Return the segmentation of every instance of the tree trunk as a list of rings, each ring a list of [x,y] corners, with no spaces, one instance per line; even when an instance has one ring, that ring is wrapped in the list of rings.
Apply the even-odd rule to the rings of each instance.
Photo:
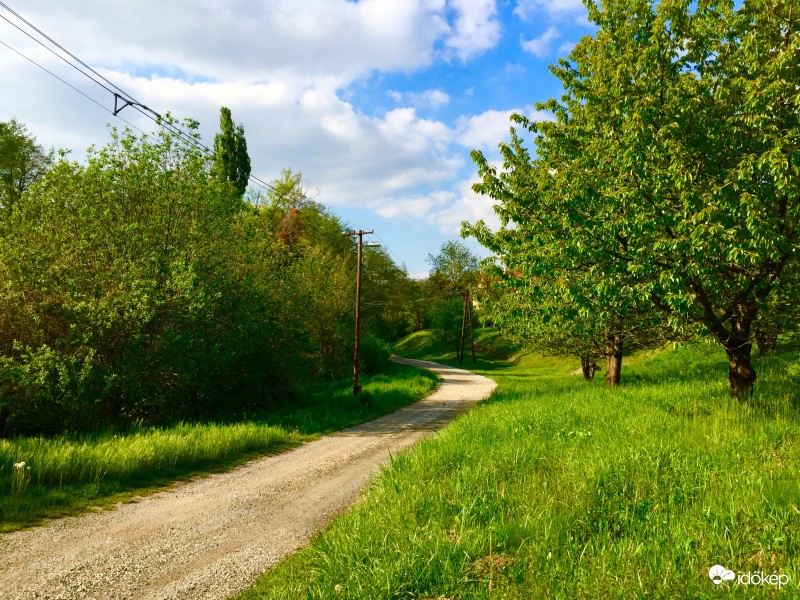
[[[732,397],[737,398],[748,398],[752,396],[754,384],[756,379],[756,373],[752,365],[751,358],[752,344],[748,341],[744,341],[740,344],[736,345],[730,344],[726,350],[729,360],[729,372],[728,376],[730,384],[730,392]]]
[[[761,329],[755,329],[754,337],[760,356],[764,356],[773,352],[777,346],[778,336],[777,330],[765,331]]]
[[[606,333],[605,348],[606,365],[605,382],[607,386],[619,386],[621,378],[621,370],[623,354],[623,337],[617,333]]]
[[[581,355],[581,367],[584,378],[588,381],[593,379],[598,366],[592,361],[590,355]]]
[[[757,309],[751,304],[743,304],[737,307],[736,313],[730,320],[731,330],[726,339],[720,340],[727,353],[729,361],[729,373],[730,393],[733,398],[745,399],[752,396],[754,384],[756,379],[756,373],[752,365],[751,356],[752,349],[751,328],[757,314]]]
[[[611,355],[606,355],[606,366],[605,383],[609,386],[619,386],[621,378],[622,353],[621,352]]]

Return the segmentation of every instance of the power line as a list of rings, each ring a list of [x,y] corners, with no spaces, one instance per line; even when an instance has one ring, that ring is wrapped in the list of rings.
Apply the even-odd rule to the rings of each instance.
[[[193,135],[185,131],[173,123],[164,119],[162,115],[137,100],[131,95],[90,66],[6,4],[0,0],[0,7],[5,9],[27,26],[79,64],[81,67],[70,61],[5,16],[0,17],[15,28],[109,93],[113,95],[115,104],[114,111],[110,110],[62,78],[45,68],[4,42],[0,41],[4,45],[21,56],[104,109],[111,114],[146,135],[144,131],[119,116],[119,112],[129,106],[161,127],[173,133],[202,153],[208,158],[216,158],[217,153],[204,145]],[[276,191],[274,187],[256,176],[250,175],[248,180],[266,190]],[[122,106],[118,105],[118,100],[122,100]]]
[[[1,44],[21,57],[30,62],[39,68],[86,98],[104,110],[113,115],[112,111],[102,104],[81,90],[77,88],[65,80],[5,42],[0,39],[0,44]],[[143,130],[123,118],[116,115],[121,120],[145,135],[147,135]]]
[[[391,248],[378,234],[374,234],[377,238],[387,250],[399,263],[407,272],[408,270],[407,264],[399,255],[394,252]]]

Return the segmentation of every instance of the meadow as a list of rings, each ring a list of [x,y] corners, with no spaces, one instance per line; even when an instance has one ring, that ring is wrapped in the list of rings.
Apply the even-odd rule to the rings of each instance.
[[[283,451],[330,432],[372,419],[423,397],[435,388],[437,380],[433,374],[389,363],[383,374],[362,375],[363,393],[353,397],[351,379],[318,384],[314,392],[252,415],[242,415],[227,422],[178,423],[165,427],[137,426],[89,434],[27,437],[0,440],[0,533],[36,524],[42,520],[110,506],[191,478],[234,467],[250,459]]]
[[[435,599],[522,598],[798,598],[800,522],[800,387],[796,382],[800,369],[797,352],[784,352],[758,361],[757,393],[750,402],[734,401],[728,393],[726,356],[714,346],[698,345],[664,350],[626,360],[619,389],[606,389],[601,377],[591,383],[571,374],[578,362],[532,354],[498,359],[510,347],[493,332],[482,332],[477,345],[486,352],[473,370],[499,381],[494,396],[411,451],[396,456],[367,489],[362,502],[337,519],[304,550],[278,565],[238,599],[272,598]],[[399,343],[398,353],[452,362],[452,358],[424,332]],[[715,564],[734,571],[736,579],[715,586],[708,573]],[[755,584],[761,578],[778,575],[783,584]]]

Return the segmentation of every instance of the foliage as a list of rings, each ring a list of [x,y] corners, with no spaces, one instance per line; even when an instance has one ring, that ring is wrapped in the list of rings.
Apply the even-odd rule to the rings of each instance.
[[[399,339],[415,329],[415,317],[410,307],[414,300],[417,287],[413,281],[409,280],[406,270],[397,266],[389,256],[385,248],[366,247],[363,249],[362,284],[362,325],[374,335],[388,341]]]
[[[441,297],[448,297],[460,294],[473,288],[477,280],[478,270],[478,259],[462,242],[451,240],[443,243],[437,255],[428,255],[427,261],[431,267],[428,283],[434,294]]]
[[[35,138],[29,134],[25,126],[14,119],[7,122],[0,122],[0,211],[7,212],[31,184],[41,178],[53,161],[53,151],[46,152],[42,146],[37,144]]]
[[[457,351],[462,326],[464,303],[463,297],[452,297],[448,298],[440,298],[433,301],[428,310],[427,320],[429,325],[433,330],[437,339],[443,344],[446,350]]]
[[[341,235],[343,224],[335,215],[307,197],[301,175],[286,171],[267,196],[245,204],[227,180],[220,180],[196,145],[164,127],[156,135],[137,137],[128,131],[114,131],[107,147],[90,150],[85,165],[60,158],[41,180],[22,193],[4,222],[5,233],[0,242],[0,436],[83,431],[136,422],[165,423],[180,419],[201,419],[262,409],[280,398],[295,397],[313,382],[345,376],[351,367],[355,259],[351,240]],[[388,263],[377,269],[391,280],[383,296],[402,286],[400,273]]]
[[[431,267],[430,275],[422,286],[426,305],[424,325],[433,329],[446,347],[452,346],[456,348],[459,340],[464,312],[464,294],[468,291],[473,292],[477,286],[479,273],[478,259],[461,241],[450,241],[443,243],[437,255],[428,255],[427,261]]]
[[[697,324],[727,350],[730,362],[729,377],[732,395],[749,395],[755,378],[750,357],[753,325],[790,263],[797,261],[800,196],[800,119],[798,115],[800,64],[798,14],[783,0],[749,0],[736,10],[732,2],[613,0],[600,5],[589,1],[589,17],[598,27],[597,35],[584,37],[569,56],[552,69],[566,90],[561,103],[554,99],[536,107],[553,113],[555,121],[534,122],[518,114],[513,118],[522,129],[535,135],[536,155],[531,157],[515,130],[511,144],[503,145],[504,165],[501,173],[476,154],[483,180],[477,189],[500,201],[500,215],[515,226],[494,235],[479,226],[471,231],[494,246],[501,261],[522,265],[539,244],[560,246],[553,256],[565,272],[578,271],[574,280],[594,287],[599,298],[583,297],[578,306],[588,312],[620,308],[620,302],[651,301],[677,331]],[[541,240],[536,235],[545,228],[553,234]]]
[[[247,145],[242,124],[234,126],[230,109],[226,107],[220,107],[220,132],[215,136],[212,172],[218,180],[232,183],[239,197],[243,197],[247,188],[251,171],[250,157],[247,151]]]

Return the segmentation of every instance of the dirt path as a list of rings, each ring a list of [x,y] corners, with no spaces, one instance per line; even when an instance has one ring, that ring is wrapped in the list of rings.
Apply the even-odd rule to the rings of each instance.
[[[470,372],[428,362],[397,358],[399,362],[432,370],[442,377],[442,386],[426,399],[376,420],[322,438],[280,455],[256,460],[234,470],[204,478],[142,499],[138,503],[120,505],[114,510],[58,520],[41,527],[0,537],[0,598],[66,598],[151,599],[225,598],[249,586],[263,571],[302,546],[334,516],[356,502],[364,485],[390,455],[414,444],[481,399],[488,397],[496,383]]]

